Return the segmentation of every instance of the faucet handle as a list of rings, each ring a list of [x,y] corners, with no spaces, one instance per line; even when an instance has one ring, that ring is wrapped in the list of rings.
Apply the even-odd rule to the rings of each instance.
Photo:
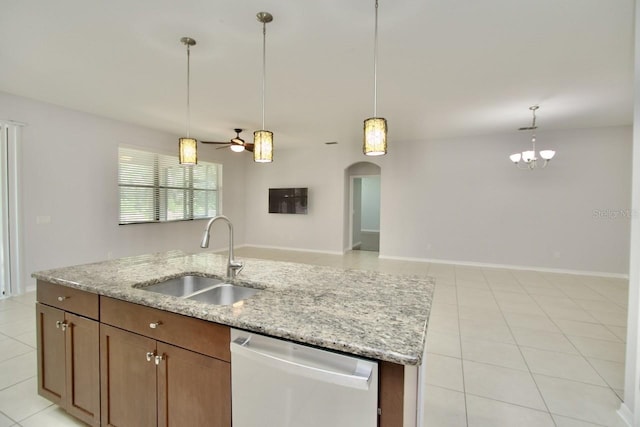
[[[231,278],[235,278],[241,271],[244,267],[244,263],[242,261],[238,261],[232,260],[229,264],[229,269],[231,273]]]

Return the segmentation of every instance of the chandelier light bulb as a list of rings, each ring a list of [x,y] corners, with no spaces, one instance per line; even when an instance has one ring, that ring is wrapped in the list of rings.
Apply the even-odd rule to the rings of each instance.
[[[522,160],[527,163],[529,163],[535,159],[535,152],[530,150],[531,151],[524,151],[522,154]]]
[[[551,160],[554,156],[555,155],[555,151],[553,150],[541,150],[540,153],[541,158],[547,161]]]

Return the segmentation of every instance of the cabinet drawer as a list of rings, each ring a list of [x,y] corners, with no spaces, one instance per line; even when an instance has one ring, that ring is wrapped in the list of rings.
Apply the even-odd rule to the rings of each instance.
[[[65,286],[50,283],[39,280],[37,282],[37,300],[41,303],[59,308],[66,311],[97,320],[99,315],[99,295]]]
[[[194,351],[225,361],[230,362],[230,329],[226,326],[157,309],[102,296],[100,303],[100,316],[101,322],[187,349]]]

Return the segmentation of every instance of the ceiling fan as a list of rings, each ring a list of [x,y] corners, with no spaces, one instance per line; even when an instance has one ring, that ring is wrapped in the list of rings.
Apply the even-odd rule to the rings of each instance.
[[[205,141],[201,141],[201,143],[208,144],[214,144],[225,145],[225,147],[220,147],[217,149],[225,148],[229,146],[233,152],[241,152],[245,150],[252,152],[254,151],[254,143],[249,143],[245,142],[241,137],[240,139],[240,134],[243,129],[237,128],[233,130],[236,132],[236,137],[232,138],[229,142],[219,142]]]

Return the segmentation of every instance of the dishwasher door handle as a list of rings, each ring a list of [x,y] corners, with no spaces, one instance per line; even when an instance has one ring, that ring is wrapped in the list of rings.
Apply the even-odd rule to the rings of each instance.
[[[262,351],[254,345],[252,345],[250,338],[239,338],[231,342],[230,350],[232,354],[245,357],[252,360],[284,371],[291,374],[341,386],[362,390],[368,390],[373,369],[378,367],[376,363],[359,359],[355,359],[357,362],[355,373],[345,373],[309,365],[305,364],[303,360],[298,361],[290,360],[280,357],[272,351]]]

